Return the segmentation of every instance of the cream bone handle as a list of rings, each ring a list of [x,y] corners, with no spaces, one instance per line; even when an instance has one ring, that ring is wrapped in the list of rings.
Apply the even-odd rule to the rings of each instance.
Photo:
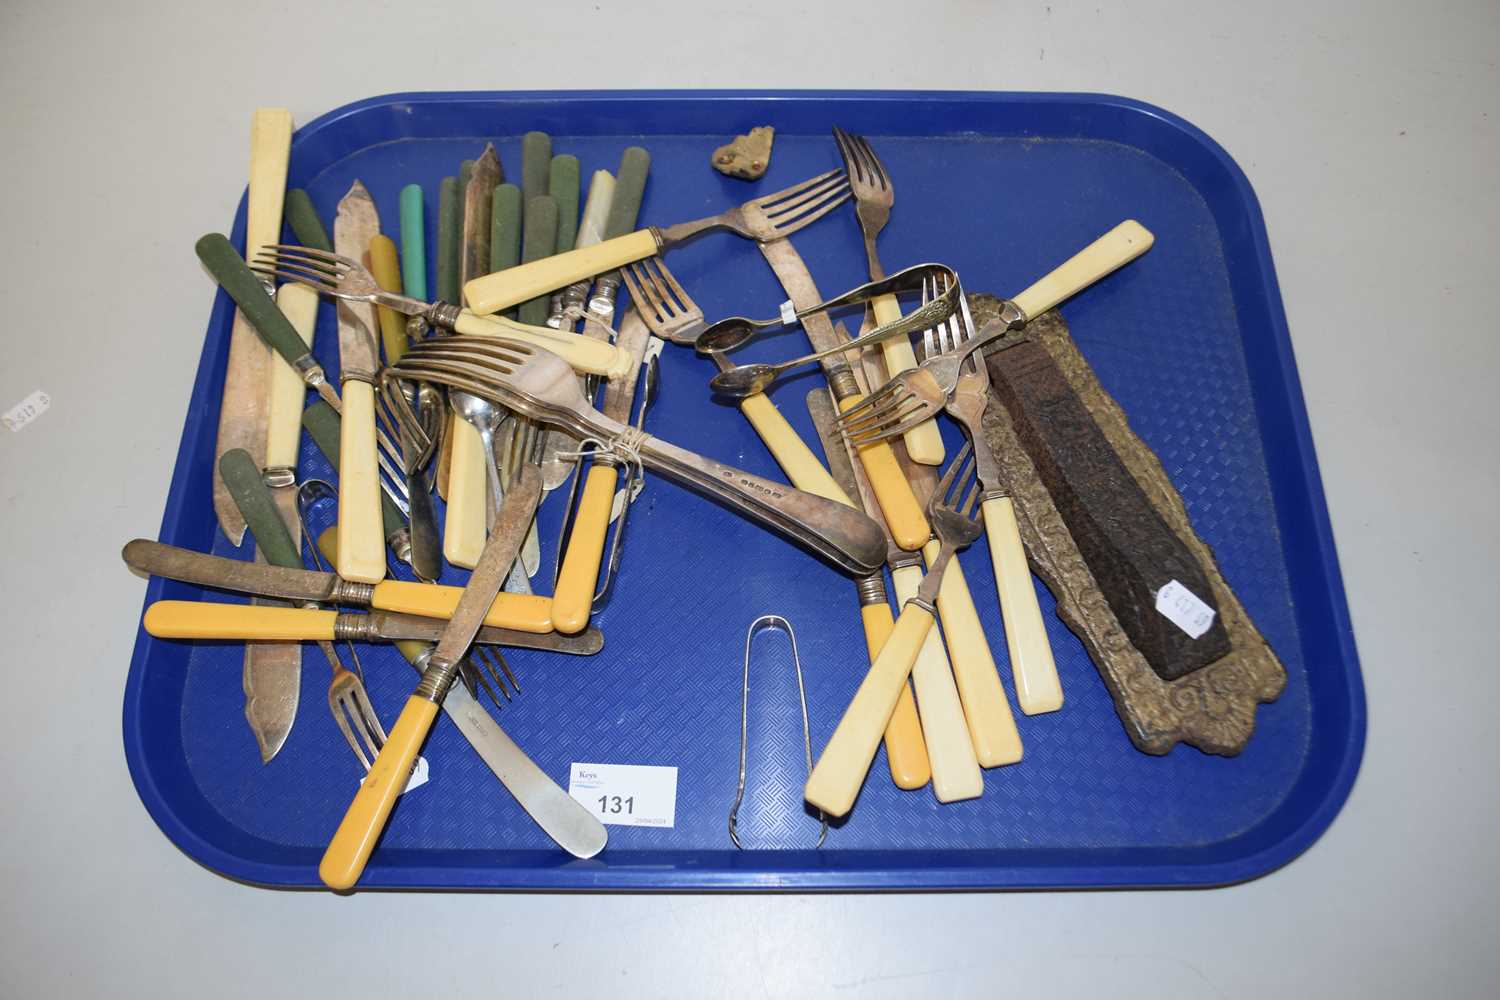
[[[955,558],[949,561],[940,585],[937,606],[957,688],[974,754],[981,766],[988,768],[1018,763],[1023,755],[1021,739],[960,562]],[[924,549],[924,556],[929,566],[933,565],[940,551],[940,544],[934,539]]]
[[[1154,235],[1135,220],[1125,220],[1011,300],[1029,321],[1146,252],[1154,242]]]
[[[940,433],[934,418],[904,432],[903,438],[910,458],[917,463],[936,466],[941,464],[945,453]],[[899,336],[883,340],[879,346],[890,377],[916,367],[917,363],[909,337]],[[885,325],[895,321],[900,315],[899,305],[894,295],[885,295],[874,298],[872,305],[877,325]]]
[[[362,379],[348,378],[342,384],[342,412],[340,426],[340,461],[338,491],[338,574],[345,579],[363,583],[377,583],[385,577],[385,545],[377,464],[373,384]]]
[[[928,631],[915,659],[911,672],[917,700],[918,710],[930,765],[934,793],[940,802],[950,802],[977,797],[983,792],[983,780],[960,697],[941,634],[936,628]],[[918,591],[924,573],[918,565],[896,567],[892,572],[893,591],[904,618],[908,608],[915,608],[909,601]],[[947,572],[952,572],[957,560],[950,560]],[[946,573],[942,586],[947,586]]]
[[[479,315],[490,314],[594,276],[652,256],[658,252],[659,244],[654,231],[646,229],[476,278],[464,285],[463,296],[469,308]]]
[[[983,501],[982,510],[997,589],[1002,611],[1013,677],[1021,710],[1028,715],[1057,711],[1062,707],[1064,697],[1024,548],[1019,533],[1011,497],[998,497]]]
[[[524,324],[504,317],[482,316],[466,310],[458,313],[452,327],[460,334],[508,338],[521,341],[546,350],[564,359],[578,372],[611,378],[623,375],[633,363],[629,355],[612,344],[579,336],[575,333]],[[524,265],[499,273],[508,275],[530,265]],[[545,258],[541,263],[556,258]]]
[[[303,376],[276,352],[272,352],[269,392],[267,439],[265,467],[269,469],[296,469],[301,429],[301,419],[308,388]],[[308,348],[312,347],[319,297],[317,291],[305,285],[289,283],[280,286],[276,294],[276,303]]]

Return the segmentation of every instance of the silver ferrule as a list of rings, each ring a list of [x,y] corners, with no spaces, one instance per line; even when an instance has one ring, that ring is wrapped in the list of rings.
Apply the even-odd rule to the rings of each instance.
[[[622,280],[619,271],[612,271],[597,277],[594,283],[592,296],[589,301],[587,310],[607,322],[611,321],[614,315],[616,295]]]
[[[335,585],[328,599],[329,603],[346,604],[361,606],[368,606],[372,604],[376,585],[351,581],[337,578]]]
[[[1004,486],[996,486],[984,491],[982,495],[982,501],[985,502],[992,500],[1009,498],[1011,494]]]
[[[424,698],[435,703],[441,703],[458,676],[458,662],[448,662],[430,655],[418,685],[414,691],[412,696]]]
[[[455,304],[438,301],[432,303],[424,314],[424,318],[434,326],[447,330],[454,330],[456,322],[462,310],[460,306]]]
[[[908,598],[904,605],[914,605],[924,610],[930,615],[936,616],[936,609],[934,603],[918,594]]]
[[[346,366],[340,372],[341,383],[356,381],[364,382],[374,385],[377,373],[373,370]]]
[[[841,364],[827,369],[827,376],[830,387],[836,399],[840,401],[860,393],[860,387],[852,372],[846,364]]]
[[[266,467],[262,473],[262,481],[267,488],[276,489],[295,485],[295,469],[288,467]]]
[[[412,341],[419,341],[425,338],[428,328],[427,320],[421,314],[407,317],[405,328],[405,332],[408,339]]]
[[[876,573],[856,581],[857,589],[861,606],[868,606],[888,603],[887,593],[884,580],[880,573]]]
[[[334,624],[334,641],[367,642],[377,638],[375,629],[369,617],[364,615],[341,613],[336,616]]]
[[[387,544],[398,560],[407,565],[411,564],[412,546],[409,528],[403,527],[390,534],[387,538]]]
[[[1025,325],[1030,319],[1013,301],[1004,300],[1002,304],[999,317],[1006,325],[1008,329],[1018,329]]]
[[[554,292],[551,296],[549,306],[549,314],[544,322],[547,327],[553,329],[560,329],[562,325],[564,306],[562,292]]]
[[[589,291],[592,283],[586,279],[567,286],[561,293],[561,309],[565,312],[570,308],[584,308],[589,296]]]
[[[309,385],[316,385],[324,381],[326,377],[321,366],[309,352],[301,356],[294,361],[294,368],[302,379]]]

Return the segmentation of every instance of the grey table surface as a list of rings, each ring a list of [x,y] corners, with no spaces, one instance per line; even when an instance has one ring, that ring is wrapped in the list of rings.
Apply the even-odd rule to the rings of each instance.
[[[1497,740],[1482,735],[1500,694],[1492,642],[1500,478],[1496,439],[1500,109],[1500,4],[983,3],[670,5],[665,3],[508,5],[146,3],[113,6],[12,0],[0,6],[0,177],[6,194],[0,259],[12,285],[0,410],[42,388],[52,408],[20,433],[0,432],[6,548],[3,613],[13,686],[0,711],[4,755],[17,789],[0,830],[0,995],[363,995],[872,996],[1108,995],[1112,996],[1491,995],[1500,972],[1494,929]],[[120,698],[143,585],[118,562],[122,541],[156,531],[211,291],[190,257],[193,239],[228,220],[242,187],[248,113],[258,105],[289,105],[300,122],[359,97],[400,90],[763,87],[1105,91],[1147,100],[1182,114],[1218,139],[1249,173],[1265,211],[1329,500],[1368,691],[1371,733],[1351,800],[1326,835],[1292,865],[1250,884],[1215,891],[861,896],[598,896],[278,893],[239,886],[201,869],[162,837],[138,801],[120,752]]]

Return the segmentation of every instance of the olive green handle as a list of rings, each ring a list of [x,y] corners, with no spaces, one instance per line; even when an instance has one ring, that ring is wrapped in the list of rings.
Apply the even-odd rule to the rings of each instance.
[[[334,470],[340,468],[341,417],[325,402],[320,400],[305,408],[301,422],[317,447]],[[405,522],[399,510],[385,491],[381,489],[382,516],[386,538],[390,537],[405,527]]]
[[[231,449],[221,456],[219,465],[222,477],[258,546],[269,564],[290,568],[303,568],[298,547],[276,507],[274,500],[251,456],[244,449]]]
[[[304,189],[297,188],[288,190],[284,205],[284,219],[291,227],[299,243],[303,246],[328,252],[333,252],[333,247],[326,230],[308,194]]]
[[[490,268],[492,273],[516,266],[520,262],[522,221],[522,190],[516,185],[507,183],[497,186],[494,192],[492,206],[491,254]]]
[[[550,195],[539,195],[528,200],[525,207],[525,219],[523,231],[522,258],[524,264],[550,257],[556,253],[558,229],[558,205]],[[549,312],[550,294],[542,294],[520,304],[518,318],[521,323],[536,326],[544,326]]]
[[[635,230],[650,164],[650,154],[642,147],[629,147],[623,152],[619,169],[617,173],[613,199],[604,235],[606,240],[626,235]]]
[[[521,188],[525,201],[529,202],[533,198],[548,193],[550,169],[552,158],[552,144],[550,136],[545,132],[533,131],[525,134],[522,141],[522,181]]]
[[[548,193],[557,204],[558,219],[555,246],[558,251],[571,250],[575,246],[578,228],[580,191],[580,168],[578,159],[571,155],[558,155],[551,160]]]
[[[436,299],[457,304],[459,291],[459,274],[463,192],[456,177],[445,177],[440,184],[436,274]]]
[[[300,373],[308,366],[303,360],[309,353],[307,345],[267,292],[257,277],[223,234],[211,233],[200,238],[195,247],[198,257],[210,273],[229,295],[265,341]]]

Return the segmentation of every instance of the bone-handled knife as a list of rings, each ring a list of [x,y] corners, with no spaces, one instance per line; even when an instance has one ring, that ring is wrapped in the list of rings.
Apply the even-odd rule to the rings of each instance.
[[[1017,763],[1023,758],[1022,741],[959,559],[952,558],[943,577],[936,602],[951,668],[951,682],[956,682],[973,754],[982,767],[988,768]],[[892,442],[893,451],[919,502],[927,503],[938,482],[937,469],[910,461],[903,441]],[[906,590],[914,594],[922,575],[919,563],[897,584],[898,596]],[[928,566],[932,567],[942,546],[933,538],[921,551]],[[866,356],[867,371],[880,369],[882,362],[872,352]],[[937,638],[935,629],[928,639]]]
[[[907,550],[919,549],[932,536],[925,514],[913,495],[887,442],[878,442],[858,450],[858,457],[872,485],[885,521],[898,545]],[[806,309],[822,300],[805,263],[787,238],[757,244],[796,309]],[[847,356],[836,355],[821,361],[830,386],[841,410],[855,406],[863,397]],[[819,313],[805,317],[801,323],[815,351],[831,350],[847,339],[839,334],[826,314]]]
[[[602,240],[589,245],[587,249],[597,250],[603,243],[624,239],[635,230],[651,162],[649,153],[643,147],[629,147],[623,151],[616,174]],[[613,318],[616,297],[621,280],[618,270],[610,270],[598,275],[595,281],[588,308],[607,323]],[[656,253],[654,248],[642,257]]]
[[[266,429],[266,397],[270,355],[246,315],[237,311],[232,325],[213,470],[213,506],[222,531],[236,545],[240,545],[246,527],[221,478],[217,459],[233,448],[245,449],[259,462],[264,456]],[[246,256],[251,258],[263,245],[279,241],[293,121],[288,109],[264,108],[255,111],[251,121],[249,186],[247,195]]]
[[[442,709],[489,768],[534,821],[564,850],[575,857],[588,859],[603,850],[608,838],[602,823],[554,782],[509,738],[464,684],[455,684],[443,700]],[[434,649],[433,643],[416,640],[398,640],[393,644],[419,675],[425,670]],[[593,629],[579,637],[551,636],[561,641],[554,652],[585,653],[602,648],[603,636]],[[318,537],[319,548],[329,562],[337,562],[336,528],[330,528]]]
[[[594,455],[582,488],[582,495],[559,573],[553,599],[553,620],[556,628],[567,635],[576,632],[588,625],[619,473],[619,462],[607,452]],[[607,383],[601,408],[605,416],[628,425],[641,365],[650,337],[650,330],[636,309],[632,308],[623,316],[616,344],[630,354],[634,362],[629,372]]]
[[[243,713],[258,746],[263,763],[269,763],[283,746],[293,726],[300,696],[301,648],[296,642],[248,643],[243,656],[242,687],[245,699]],[[232,449],[220,457],[221,478],[254,538],[258,553],[274,566],[295,555],[295,546],[254,460],[244,449]],[[258,561],[247,565],[258,567],[265,565]]]
[[[906,791],[921,788],[933,777],[917,709],[909,684],[903,684],[895,709],[886,727],[884,739],[889,767],[895,784]],[[831,396],[825,389],[815,389],[806,394],[807,405],[827,458],[829,471],[843,492],[855,499],[851,503],[868,514],[877,509],[862,469],[858,467],[836,428],[836,413]],[[868,655],[872,666],[895,626],[882,573],[878,571],[857,582]],[[885,531],[887,542],[887,563],[893,570],[914,556],[896,546],[883,522],[875,518]]]
[[[467,652],[517,556],[541,495],[540,476],[534,464],[523,462],[497,516],[495,528],[418,685],[408,701],[322,858],[318,871],[325,884],[338,891],[351,888],[362,873],[443,700],[457,676],[459,662]]]
[[[365,607],[435,619],[452,618],[463,588],[387,579],[373,585],[348,582],[332,573],[277,567],[210,555],[139,538],[125,545],[121,556],[130,568],[141,573],[212,588],[290,601]],[[485,625],[536,634],[553,632],[550,598],[530,595],[499,594],[484,617]]]
[[[374,583],[386,576],[381,516],[375,417],[374,381],[379,369],[378,350],[375,339],[378,323],[373,304],[338,300],[337,307],[342,405],[338,508],[340,575],[352,581]],[[379,221],[374,202],[364,185],[356,180],[339,204],[334,224],[334,252],[364,262],[372,239],[379,233]]]

